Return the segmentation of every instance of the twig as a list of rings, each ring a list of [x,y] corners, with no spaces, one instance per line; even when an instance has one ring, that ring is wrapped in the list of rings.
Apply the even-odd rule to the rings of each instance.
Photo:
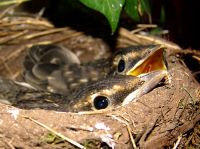
[[[181,50],[174,50],[174,54],[181,54],[188,55],[197,56],[198,58],[196,59],[199,59],[200,55],[200,51],[191,49],[185,49]],[[195,58],[195,57],[194,56],[194,58]]]
[[[127,127],[128,132],[130,137],[133,148],[136,149],[137,148],[134,138],[133,138],[130,126],[127,122],[119,118],[114,115],[108,115],[110,116],[122,123],[126,125]]]
[[[0,20],[2,24],[1,23],[1,27],[4,27],[15,26],[14,30],[15,29],[16,31],[16,25],[26,24],[29,25],[34,25],[38,27],[40,26],[44,26],[49,28],[53,28],[54,26],[50,23],[44,20],[39,20],[28,17],[24,18],[20,17],[21,20],[17,21],[13,20],[12,22],[2,21]],[[24,25],[22,29],[24,30],[25,29],[30,29],[25,26]],[[33,28],[36,29],[38,30],[38,28]],[[23,19],[25,20],[22,20]]]
[[[181,49],[178,45],[174,44],[172,44],[172,43],[160,38],[158,38],[154,36],[153,37],[151,36],[144,35],[136,34],[137,37],[141,39],[148,40],[148,41],[156,44],[160,44],[165,46],[169,48],[176,49]]]
[[[29,35],[25,36],[24,39],[30,39],[38,37],[43,36],[54,33],[59,32],[66,30],[66,28],[55,28],[57,29],[53,29],[41,32]]]
[[[132,34],[134,34],[146,29],[147,28],[139,28],[135,29],[129,32]]]
[[[32,43],[27,45],[27,49],[32,47],[34,45],[44,45],[53,44],[53,42],[49,40],[45,41],[43,41],[35,43]]]
[[[131,129],[129,125],[126,125],[127,127],[128,132],[132,143],[134,149],[138,148],[136,146],[136,144],[132,134]]]
[[[9,41],[17,38],[27,33],[27,30],[22,31],[24,32],[17,33],[11,36],[3,37],[5,38],[0,39],[0,44],[3,44]]]
[[[155,24],[138,24],[137,27],[142,28],[156,28],[158,26]]]
[[[175,144],[174,145],[173,149],[177,149],[178,145],[179,145],[182,138],[182,135],[183,134],[179,135],[177,140]]]
[[[23,117],[32,121],[46,129],[50,131],[63,139],[69,142],[77,147],[81,149],[84,149],[84,146],[83,146],[77,142],[65,136],[60,133],[45,125],[30,117],[24,116]]]
[[[122,37],[122,38],[126,38],[130,40],[131,41],[133,41],[139,44],[140,42],[141,44],[141,40],[134,35],[136,34],[131,34],[129,30],[128,32],[128,30],[124,28],[120,28],[119,33]]]
[[[200,62],[200,57],[199,57],[195,55],[193,56],[192,57]]]
[[[38,13],[36,17],[36,20],[40,20],[38,19],[42,18],[43,15],[45,11],[45,7],[43,7]]]
[[[149,28],[155,28],[158,26],[154,24],[138,24],[137,26],[138,28],[131,31],[129,32],[133,34],[134,34],[141,31],[146,29]]]
[[[165,46],[166,47],[174,49],[179,49],[181,48],[177,45],[163,39],[157,37],[151,36],[142,35],[138,34],[131,34],[131,32],[124,28],[120,28],[119,33],[122,36],[134,41],[138,41],[136,42],[141,43],[141,39],[142,40],[146,41],[146,44],[160,44]],[[144,41],[143,43],[145,43]]]
[[[14,4],[16,5],[12,5],[10,6],[2,12],[1,11],[0,18],[0,19],[4,17],[8,12],[12,10],[20,4]]]

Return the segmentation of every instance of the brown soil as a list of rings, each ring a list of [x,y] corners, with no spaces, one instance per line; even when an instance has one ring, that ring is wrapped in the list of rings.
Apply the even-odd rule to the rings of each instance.
[[[122,28],[119,31],[119,36],[116,40],[116,48],[132,45],[145,44],[164,44],[167,48],[167,59],[169,66],[169,73],[170,77],[169,81],[166,85],[157,87],[149,93],[143,96],[135,102],[128,104],[128,105],[100,113],[71,113],[40,109],[33,109],[27,110],[3,104],[0,104],[0,148],[22,149],[31,148],[35,148],[39,149],[50,148],[54,149],[61,148],[79,148],[68,141],[64,140],[64,137],[60,138],[54,134],[57,132],[81,144],[87,148],[104,148],[108,147],[123,148],[133,148],[137,147],[144,148],[162,148],[166,147],[171,148],[177,144],[179,148],[196,148],[200,147],[199,133],[200,129],[200,88],[199,84],[195,79],[179,57],[182,53],[178,46],[163,40],[134,34]],[[80,57],[82,61],[86,61],[108,56],[111,52],[109,44],[101,38],[88,35],[81,31],[77,31],[67,27],[60,29],[56,29],[46,21],[42,19],[15,17],[15,19],[5,16],[0,19],[0,26],[4,32],[1,33],[0,40],[0,70],[1,76],[14,79],[21,79],[22,61],[27,48],[32,44],[41,43],[47,43],[60,44],[73,50]],[[28,19],[33,20],[28,23],[24,21]],[[16,25],[17,23],[20,24],[24,23],[24,26]]]

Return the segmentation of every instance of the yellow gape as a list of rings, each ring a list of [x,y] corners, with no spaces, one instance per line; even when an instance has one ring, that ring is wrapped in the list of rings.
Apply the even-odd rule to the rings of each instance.
[[[165,57],[163,56],[164,50],[163,46],[156,49],[156,50],[149,54],[149,56],[144,59],[141,59],[131,70],[127,72],[127,75],[138,76],[143,75],[147,73],[159,70],[167,70],[167,68],[165,64]]]

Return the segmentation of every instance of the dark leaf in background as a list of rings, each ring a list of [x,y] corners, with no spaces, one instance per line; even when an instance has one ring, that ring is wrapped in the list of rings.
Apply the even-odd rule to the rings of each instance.
[[[124,8],[126,13],[133,19],[137,22],[141,19],[140,18],[138,11],[138,6],[137,8],[138,4],[138,0],[126,0],[125,7],[126,8]]]
[[[140,21],[140,17],[145,16],[143,15],[148,15],[150,21],[151,12],[149,0],[126,0],[125,7],[125,9],[124,7],[126,13],[134,20],[132,21],[138,22]]]
[[[97,11],[103,14],[107,19],[111,27],[112,33],[114,33],[117,27],[119,20],[121,12],[125,2],[125,0],[81,0],[79,1],[88,7]]]

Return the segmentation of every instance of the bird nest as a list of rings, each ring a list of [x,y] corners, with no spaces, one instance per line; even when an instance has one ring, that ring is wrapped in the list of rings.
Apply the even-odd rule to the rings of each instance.
[[[167,49],[167,60],[169,69],[170,81],[165,85],[156,88],[149,93],[139,98],[137,101],[124,106],[106,111],[74,113],[61,112],[45,109],[21,109],[8,105],[0,104],[0,148],[45,148],[108,148],[164,148],[191,147],[195,148],[199,147],[200,143],[199,135],[200,129],[200,90],[199,83],[195,80],[193,76],[180,57],[186,51],[182,51],[179,46],[163,39],[145,35],[138,34],[144,27],[131,31],[124,28],[119,28],[117,36],[110,36],[106,31],[96,28],[88,28],[79,30],[71,27],[55,28],[49,21],[37,16],[27,16],[9,15],[5,13],[0,16],[0,26],[1,30],[0,37],[0,70],[1,76],[12,79],[21,80],[23,58],[28,48],[36,44],[56,44],[61,45],[70,49],[77,54],[82,62],[90,61],[104,57],[108,57],[115,49],[135,45],[163,44]],[[107,36],[106,41],[102,36],[94,35],[93,33],[105,34]]]

